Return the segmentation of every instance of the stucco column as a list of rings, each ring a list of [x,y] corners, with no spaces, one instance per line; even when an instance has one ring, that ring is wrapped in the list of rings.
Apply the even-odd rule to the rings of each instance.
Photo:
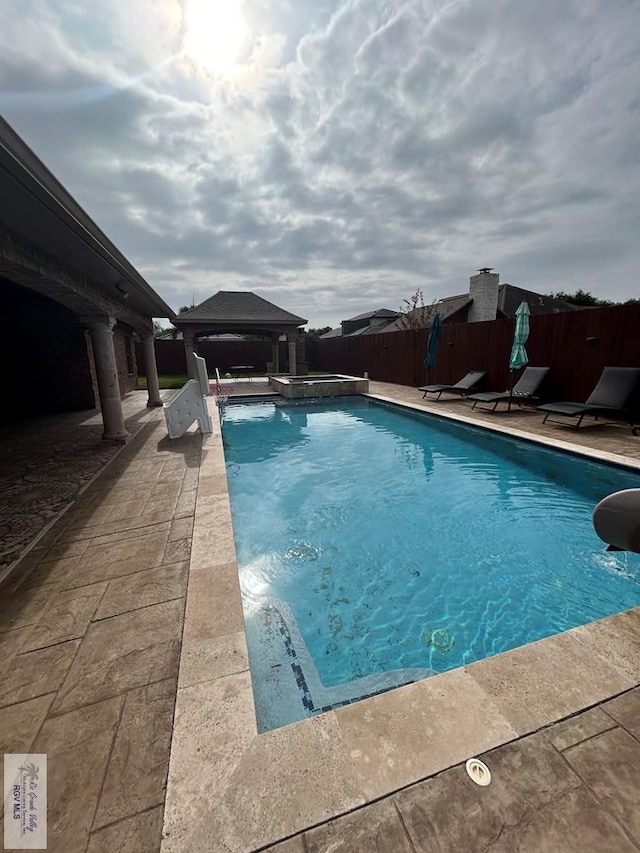
[[[297,343],[295,334],[289,334],[288,336],[289,369],[289,373],[295,376],[297,369]]]
[[[277,374],[280,372],[279,353],[279,334],[272,341],[272,354],[273,372]]]
[[[155,355],[155,341],[152,333],[142,337],[143,352],[147,382],[148,390],[148,396],[147,407],[163,407],[163,402],[160,396],[159,380]]]
[[[195,379],[197,378],[196,374],[195,361],[192,356],[195,351],[194,336],[193,332],[185,330],[183,332],[183,337],[187,366],[188,375],[190,379]]]
[[[90,320],[88,326],[92,343],[104,431],[102,437],[104,441],[115,443],[125,443],[129,436],[125,429],[113,336],[113,329],[117,320],[111,317],[104,321]]]

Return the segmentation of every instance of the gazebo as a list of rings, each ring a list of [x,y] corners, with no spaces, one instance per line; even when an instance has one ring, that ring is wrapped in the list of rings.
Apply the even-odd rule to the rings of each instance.
[[[243,334],[261,335],[270,339],[272,343],[272,360],[266,364],[267,373],[280,373],[279,342],[282,335],[286,335],[288,345],[289,373],[293,375],[305,375],[308,371],[308,364],[305,357],[305,343],[304,332],[300,327],[305,325],[308,321],[281,308],[251,292],[220,291],[193,308],[177,316],[173,322],[183,335],[188,367],[191,372],[193,359],[189,355],[197,350],[198,338],[214,334],[238,333]]]

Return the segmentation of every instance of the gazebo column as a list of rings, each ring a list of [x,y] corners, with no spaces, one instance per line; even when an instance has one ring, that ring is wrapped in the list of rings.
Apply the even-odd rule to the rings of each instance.
[[[277,374],[280,372],[279,347],[279,340],[280,336],[279,334],[272,338],[272,358],[273,372]]]
[[[147,334],[142,338],[143,352],[148,390],[148,396],[147,407],[161,407],[164,405],[160,395],[159,380],[155,355],[155,340],[152,334]]]
[[[306,336],[303,330],[298,329],[296,332],[297,342],[297,353],[296,362],[298,375],[308,375],[308,363],[306,359]]]
[[[290,375],[296,375],[297,365],[297,349],[296,332],[287,334],[289,361],[289,371]]]
[[[194,333],[185,329],[183,333],[184,346],[187,365],[187,371],[190,379],[197,379],[196,372],[195,361],[192,356],[195,352],[195,340]]]
[[[113,336],[113,329],[116,323],[115,318],[110,317],[103,321],[92,319],[87,322],[92,343],[103,423],[104,429],[102,439],[107,442],[116,443],[125,443],[129,436],[125,429]]]

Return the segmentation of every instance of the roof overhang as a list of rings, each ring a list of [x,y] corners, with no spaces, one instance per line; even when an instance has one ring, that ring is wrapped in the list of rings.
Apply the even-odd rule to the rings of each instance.
[[[135,324],[136,319],[150,320],[154,317],[173,319],[176,315],[98,227],[6,122],[0,116],[0,221],[27,246],[34,246],[46,257],[63,265],[66,270],[78,273],[78,279],[88,283],[91,289],[97,289],[101,303],[110,307],[117,319]],[[46,293],[46,280],[31,277],[31,273],[25,267],[20,283]],[[51,297],[61,301],[58,294],[52,292]]]

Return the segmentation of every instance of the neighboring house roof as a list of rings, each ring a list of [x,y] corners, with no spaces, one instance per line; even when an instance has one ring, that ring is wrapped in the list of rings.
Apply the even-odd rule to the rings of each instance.
[[[379,309],[371,311],[365,312],[350,318],[341,322],[340,329],[332,330],[331,333],[327,333],[325,337],[351,336],[354,335],[375,334],[386,330],[390,324],[392,324],[398,316],[398,312],[387,309]]]
[[[282,309],[252,292],[219,291],[211,297],[188,311],[177,316],[175,325],[189,324],[206,325],[211,322],[231,326],[246,326],[265,325],[271,327],[279,326],[291,328],[306,324],[307,320]]]
[[[459,296],[447,297],[442,299],[432,305],[420,307],[398,317],[396,321],[383,331],[402,331],[412,327],[427,326],[434,315],[438,312],[442,322],[449,321],[465,309],[465,316],[458,319],[466,319],[466,309],[471,302],[467,293]]]
[[[343,322],[340,328],[334,329],[320,337],[326,338],[398,331],[428,326],[433,316],[438,313],[442,322],[465,322],[467,318],[467,310],[473,301],[468,292],[440,299],[431,305],[422,306],[407,312],[395,312],[384,309],[364,313]],[[523,301],[527,301],[532,315],[538,315],[568,311],[581,310],[581,306],[576,305],[512,285],[504,283],[498,286],[498,294],[497,317],[514,317],[517,309]],[[390,322],[375,322],[383,318]]]
[[[506,283],[498,286],[498,310],[503,316],[514,317],[517,309],[524,300],[528,303],[531,315],[538,315],[570,311],[581,310],[581,306],[576,305]]]
[[[375,318],[383,318],[394,319],[398,316],[398,312],[387,309],[379,309],[373,311],[365,312],[354,317],[348,319],[342,322],[347,322],[362,321]]]

